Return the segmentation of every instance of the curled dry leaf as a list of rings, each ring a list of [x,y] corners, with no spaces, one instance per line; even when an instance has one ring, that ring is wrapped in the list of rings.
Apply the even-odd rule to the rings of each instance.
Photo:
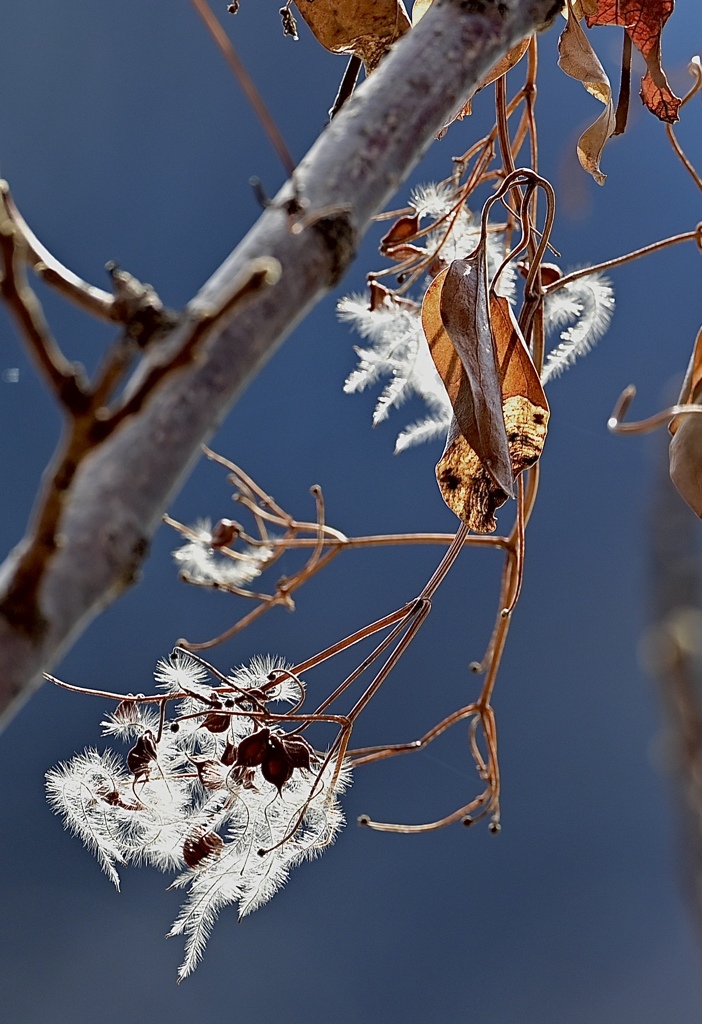
[[[458,354],[469,385],[471,418],[475,426],[477,444],[476,453],[495,483],[509,496],[514,496],[514,482],[502,409],[502,399],[496,366],[495,352],[490,325],[488,300],[485,238],[483,237],[475,253],[467,259],[453,261],[442,280],[439,304],[441,322],[454,349]],[[465,420],[465,412],[461,407],[461,419]],[[464,424],[459,421],[462,432]]]
[[[465,104],[452,120],[461,119],[472,114],[472,100],[476,93],[492,84],[518,64],[527,52],[531,39],[530,35],[510,49],[494,66],[490,71],[478,84]]]
[[[477,92],[491,84],[504,75],[520,61],[528,49],[531,39],[531,35],[515,45],[499,60],[485,77],[478,84],[465,104],[451,119],[444,127],[444,132],[454,120],[470,116],[472,109],[472,98]],[[433,0],[415,0],[411,14],[412,25],[416,26],[432,4]]]
[[[419,217],[417,213],[409,215],[404,215],[398,218],[393,224],[390,229],[381,239],[379,245],[379,250],[381,255],[393,257],[393,253],[399,247],[403,246],[409,239],[413,239],[416,235],[419,228]]]
[[[613,25],[623,27],[646,62],[647,71],[642,81],[641,97],[646,106],[661,120],[672,123],[678,120],[678,113],[681,101],[671,90],[661,64],[661,35],[664,26],[674,9],[674,0],[597,0],[595,12],[586,11],[587,27]]]
[[[434,361],[455,411],[445,450],[435,470],[442,496],[452,511],[476,533],[489,533],[496,528],[494,513],[514,493],[513,478],[538,460],[543,447],[549,415],[548,405],[537,373],[507,300],[487,291],[484,269],[484,243],[469,260],[456,261],[433,281],[426,294],[422,312],[423,325]]]
[[[600,171],[600,159],[606,142],[614,132],[616,122],[610,82],[602,66],[576,16],[569,0],[568,7],[568,20],[559,40],[559,66],[565,73],[581,82],[588,92],[604,104],[605,109],[598,119],[581,135],[577,145],[577,154],[582,167],[589,173],[599,185],[604,185],[607,176]]]
[[[310,29],[322,46],[332,52],[353,55],[361,59],[367,73],[375,69],[392,44],[411,27],[404,5],[398,0],[297,0],[296,7]]]
[[[669,455],[671,479],[679,493],[696,514],[702,518],[702,411],[699,415],[695,414],[680,415],[673,418],[668,426],[672,436]],[[678,404],[692,404],[702,406],[702,328],[698,333],[683,383]]]

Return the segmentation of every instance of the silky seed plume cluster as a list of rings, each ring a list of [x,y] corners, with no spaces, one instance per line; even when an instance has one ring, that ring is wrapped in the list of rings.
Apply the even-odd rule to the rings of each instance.
[[[314,749],[267,708],[272,702],[298,706],[304,686],[280,659],[258,657],[212,686],[207,668],[181,650],[158,663],[154,678],[166,696],[149,700],[124,699],[103,723],[103,734],[132,744],[124,760],[115,751],[89,749],[46,773],[49,804],[95,856],[108,877],[119,888],[118,868],[131,863],[152,865],[166,872],[179,872],[172,886],[188,888],[188,895],[170,933],[186,936],[186,953],[178,978],[185,978],[197,966],[216,916],[225,905],[236,902],[241,918],[270,899],[296,864],[318,853],[332,842],[344,822],[337,798],[349,782],[348,768]],[[174,717],[165,716],[167,700],[176,700]]]

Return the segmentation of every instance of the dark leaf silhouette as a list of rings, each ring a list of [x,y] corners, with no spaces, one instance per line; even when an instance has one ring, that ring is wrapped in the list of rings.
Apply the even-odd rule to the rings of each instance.
[[[232,718],[226,713],[212,712],[208,713],[203,719],[202,726],[210,732],[215,733],[225,732],[228,728]]]
[[[127,764],[129,769],[137,779],[144,776],[148,777],[151,765],[157,759],[157,748],[154,735],[150,730],[146,730],[138,739],[127,755]]]

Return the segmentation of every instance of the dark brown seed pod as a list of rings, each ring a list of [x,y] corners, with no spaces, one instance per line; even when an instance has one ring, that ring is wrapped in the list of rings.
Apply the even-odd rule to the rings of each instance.
[[[311,757],[314,756],[314,751],[307,742],[301,736],[292,736],[282,738],[282,742],[287,756],[293,768],[310,770]]]
[[[228,729],[231,719],[228,714],[215,712],[210,712],[203,718],[201,726],[212,733],[219,733],[224,732]]]
[[[202,835],[198,834],[186,837],[183,846],[183,857],[188,867],[194,868],[201,864],[206,858],[219,855],[224,845],[220,836],[215,832],[209,832]]]
[[[135,701],[122,700],[117,706],[112,716],[115,721],[122,725],[135,724],[139,723],[140,719],[139,708]]]
[[[227,766],[231,766],[236,763],[237,755],[237,745],[230,742],[227,742],[224,750],[220,757],[221,763]]]
[[[286,752],[285,746],[279,737],[271,735],[268,742],[268,747],[261,765],[262,774],[267,781],[275,786],[279,792],[292,775],[293,771],[293,766]]]
[[[231,543],[240,533],[240,525],[228,519],[220,519],[215,525],[211,534],[211,547],[214,549],[219,549],[223,547],[229,547]]]
[[[157,759],[157,747],[153,733],[149,730],[145,730],[141,737],[137,740],[134,746],[127,754],[127,764],[129,769],[137,779],[141,776],[147,776],[148,778],[151,763]]]
[[[222,763],[217,760],[204,757],[191,757],[190,759],[197,771],[199,780],[202,786],[206,789],[214,791],[223,788],[224,784],[225,772]]]
[[[270,733],[269,728],[263,728],[251,734],[240,742],[238,748],[236,764],[241,766],[250,767],[261,765],[267,750]]]

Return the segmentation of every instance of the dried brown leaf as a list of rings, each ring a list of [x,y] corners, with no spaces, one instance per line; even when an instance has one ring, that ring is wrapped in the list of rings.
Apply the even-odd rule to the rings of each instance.
[[[389,300],[393,294],[392,291],[377,281],[373,280],[370,284],[370,295],[369,308],[371,312],[379,308]]]
[[[677,404],[699,404],[702,397],[702,328],[697,336],[683,382]],[[684,417],[674,417],[669,425],[670,433],[674,435]]]
[[[702,518],[702,413],[675,416],[670,422],[669,429],[672,435],[669,453],[671,479],[679,493],[694,512]],[[682,386],[678,404],[702,405],[702,328],[698,333]]]
[[[296,0],[297,9],[321,45],[332,52],[354,55],[362,60],[367,73],[374,70],[391,45],[410,28],[410,22],[401,0],[312,0]]]
[[[503,402],[503,413],[510,457],[515,476],[536,463],[541,454],[545,440],[549,416],[549,407],[535,367],[507,300],[491,292],[490,306]],[[437,477],[442,495],[452,511],[474,531],[480,533],[493,532],[496,526],[494,513],[507,499],[508,495],[496,484],[480,461],[470,439],[461,434],[455,422],[451,428],[444,453],[437,466]]]
[[[530,45],[531,35],[518,43],[507,52],[494,66],[485,78],[481,80],[478,89],[482,89],[493,83],[499,78],[513,68],[525,55]]]
[[[513,473],[517,476],[538,461],[544,446],[550,410],[539,376],[511,308],[507,299],[491,291],[490,298],[490,313],[503,401],[503,412]]]
[[[587,13],[587,27],[613,25],[623,27],[646,62],[647,71],[642,81],[641,98],[648,108],[660,119],[667,122],[676,122],[681,101],[671,90],[661,64],[661,35],[664,26],[674,9],[674,0],[598,0],[595,12]]]
[[[464,106],[455,116],[449,124],[454,120],[470,116],[472,111],[472,99],[477,92],[492,84],[519,63],[528,50],[531,39],[530,35],[517,44],[502,57],[479,83]]]
[[[582,167],[590,174],[598,184],[604,185],[606,177],[600,169],[600,160],[604,146],[615,130],[615,113],[612,98],[611,84],[602,66],[576,16],[569,0],[567,24],[559,40],[559,65],[565,73],[581,82],[588,92],[605,105],[602,115],[581,135],[577,145],[577,154]]]
[[[419,228],[419,218],[416,213],[412,215],[404,215],[398,218],[393,224],[389,230],[381,239],[379,245],[379,252],[383,255],[389,255],[392,250],[402,243],[410,239],[415,237]]]
[[[508,301],[484,288],[484,253],[482,245],[469,260],[456,261],[432,282],[423,301],[422,320],[432,355],[451,401],[455,417],[436,473],[441,493],[449,508],[476,533],[487,533],[495,530],[495,512],[513,493],[512,485],[507,489],[495,476],[496,452],[503,447],[509,465],[505,476],[508,481],[536,462],[542,451],[550,411],[541,384]]]
[[[453,384],[456,376],[451,353],[444,369],[445,345],[432,344],[428,326],[434,336],[444,330],[450,346],[458,356],[467,380],[470,400],[454,404],[454,411],[463,435],[474,430],[477,455],[498,486],[509,495],[513,496],[513,478],[502,411],[502,398],[498,377],[495,350],[490,326],[486,269],[486,248],[484,238],[474,253],[464,260],[454,260],[441,278],[437,312],[433,295],[427,295],[423,309],[423,320],[435,364],[443,380],[446,372]]]
[[[411,259],[424,258],[426,255],[426,250],[409,242],[407,243],[399,243],[396,245],[385,249],[383,255],[392,260],[399,263],[403,263],[407,260]]]

